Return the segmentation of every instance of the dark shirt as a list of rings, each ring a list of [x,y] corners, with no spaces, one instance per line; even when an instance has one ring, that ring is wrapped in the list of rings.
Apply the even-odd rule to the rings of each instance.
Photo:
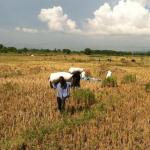
[[[76,73],[72,76],[72,87],[80,87],[80,79],[81,81],[80,73],[78,72]]]

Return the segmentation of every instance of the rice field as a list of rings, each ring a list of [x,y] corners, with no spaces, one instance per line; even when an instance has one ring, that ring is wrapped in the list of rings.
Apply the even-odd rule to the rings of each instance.
[[[92,56],[94,57],[83,55],[65,55],[53,54],[45,56],[30,56],[2,54],[0,56],[0,149],[3,150],[65,150],[122,150],[150,150],[150,93],[145,90],[145,84],[150,83],[150,57],[143,57],[139,56],[135,57],[127,56]],[[48,78],[51,72],[66,71],[72,66],[85,68],[89,72],[91,76],[103,80],[105,77],[108,70],[111,70],[117,81],[117,87],[103,87],[101,82],[80,81],[82,89],[89,89],[95,96],[95,102],[86,109],[82,100],[83,99],[77,101],[76,96],[73,96],[73,89],[71,92],[71,97],[67,100],[66,111],[61,114],[57,111],[56,96],[54,89],[50,89],[48,81]],[[126,75],[136,75],[136,80],[133,82],[122,82]]]

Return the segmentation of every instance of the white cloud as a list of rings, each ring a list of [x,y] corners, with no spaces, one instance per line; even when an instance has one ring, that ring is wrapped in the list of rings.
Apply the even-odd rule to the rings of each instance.
[[[52,31],[70,32],[74,32],[78,31],[77,27],[76,22],[70,19],[69,19],[67,14],[64,14],[62,7],[59,6],[57,7],[54,6],[53,8],[45,9],[41,9],[41,11],[39,15],[38,14],[39,19],[43,22],[47,22],[48,24],[48,28]]]
[[[141,4],[145,5],[149,3],[149,0],[130,0],[136,2],[137,2]]]
[[[37,33],[39,31],[36,29],[26,28],[22,27],[24,28],[18,27],[16,27],[15,30],[20,32],[31,33]]]
[[[70,19],[66,13],[65,15],[61,6],[55,6],[51,8],[47,9],[41,9],[41,11],[38,17],[42,22],[46,22],[50,31],[55,31],[71,33],[78,33],[88,35],[86,34],[101,35],[150,35],[150,10],[146,8],[150,3],[150,1],[148,0],[118,0],[118,3],[114,6],[110,6],[110,4],[106,3],[99,7],[94,13],[94,14],[93,18],[88,18],[86,22],[84,22],[84,26],[82,26],[80,30],[77,27],[76,22]]]
[[[149,2],[145,0],[120,0],[117,5],[112,8],[111,7],[108,3],[103,4],[105,5],[100,6],[100,8],[94,12],[94,18],[89,18],[87,22],[86,29],[87,32],[93,34],[120,35],[126,35],[130,34],[133,35],[150,34],[150,12],[149,10],[145,8],[146,2]]]

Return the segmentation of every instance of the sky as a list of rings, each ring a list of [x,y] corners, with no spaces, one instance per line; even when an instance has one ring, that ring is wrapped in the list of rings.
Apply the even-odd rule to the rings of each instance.
[[[20,48],[26,47],[31,48],[41,48],[58,49],[69,48],[75,50],[80,50],[84,49],[88,47],[92,49],[105,49],[139,51],[145,51],[150,50],[150,4],[149,0],[81,0],[25,0],[0,0],[0,43],[1,43],[7,46],[14,46]]]

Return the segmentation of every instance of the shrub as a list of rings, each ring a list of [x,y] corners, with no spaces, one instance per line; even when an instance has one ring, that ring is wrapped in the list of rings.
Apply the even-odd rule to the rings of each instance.
[[[137,79],[135,74],[127,74],[129,75],[125,75],[123,78],[122,83],[124,84],[128,83],[132,83],[136,82]]]
[[[146,92],[150,92],[150,82],[146,84],[145,83],[145,88]]]
[[[91,90],[87,89],[83,89],[77,88],[79,89],[74,89],[73,92],[73,99],[77,101],[76,102],[77,106],[81,106],[85,108],[89,108],[91,105],[95,103],[95,95]]]
[[[102,87],[117,87],[117,79],[114,77],[107,77],[109,78],[105,78],[102,82]]]

